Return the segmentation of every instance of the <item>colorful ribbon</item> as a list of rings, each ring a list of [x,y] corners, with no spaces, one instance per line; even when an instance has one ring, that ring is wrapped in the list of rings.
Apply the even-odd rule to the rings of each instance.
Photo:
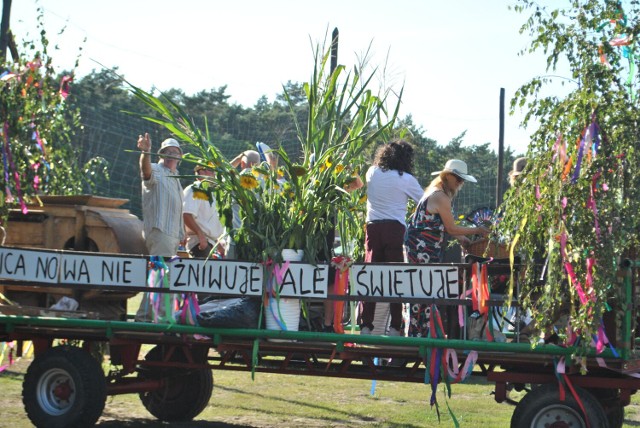
[[[279,303],[280,301],[280,286],[283,282],[284,275],[289,268],[290,262],[286,260],[282,265],[275,263],[268,263],[268,266],[272,266],[272,269],[268,270],[267,286],[266,293],[267,297],[263,303],[269,308],[269,313],[274,319],[281,330],[286,331],[287,327],[281,312]]]
[[[334,294],[337,296],[344,296],[347,294],[349,282],[349,267],[351,266],[352,262],[350,258],[341,256],[332,258],[331,265],[336,268],[334,283]],[[345,333],[342,320],[344,309],[344,300],[337,300],[333,302],[334,312],[334,317],[333,321],[334,331],[341,334]]]

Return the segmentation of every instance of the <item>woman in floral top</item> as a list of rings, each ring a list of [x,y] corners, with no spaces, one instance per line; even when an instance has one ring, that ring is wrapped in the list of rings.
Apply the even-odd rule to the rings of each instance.
[[[464,235],[488,235],[490,230],[482,226],[478,227],[464,227],[456,225],[454,219],[452,211],[452,201],[462,187],[465,181],[476,183],[476,179],[467,173],[467,166],[465,162],[456,159],[447,161],[443,170],[432,174],[437,176],[428,186],[408,224],[405,236],[405,249],[408,262],[416,264],[441,262],[443,254],[443,242],[445,232],[457,238],[463,247],[469,243],[469,239]],[[411,310],[411,319],[408,335],[416,337],[426,337],[428,329],[429,306],[424,304],[413,304]]]

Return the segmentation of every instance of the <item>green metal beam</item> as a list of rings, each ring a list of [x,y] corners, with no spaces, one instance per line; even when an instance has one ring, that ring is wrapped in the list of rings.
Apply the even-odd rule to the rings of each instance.
[[[383,345],[412,347],[443,348],[524,354],[536,354],[564,356],[568,358],[581,351],[575,347],[562,347],[555,345],[538,345],[533,348],[529,343],[504,343],[449,339],[402,337],[395,337],[371,335],[359,335],[297,331],[299,332],[255,329],[208,328],[174,324],[159,324],[135,322],[97,320],[87,320],[17,316],[0,316],[0,325],[5,325],[5,330],[14,329],[18,327],[43,327],[97,329],[104,330],[106,338],[120,331],[131,331],[164,333],[197,334],[213,337],[213,343],[220,343],[221,337],[246,338],[284,339],[300,341],[315,341],[335,343],[337,347],[342,348],[347,343],[356,343],[366,345]],[[597,355],[592,350],[587,356],[617,359],[609,349]],[[62,338],[64,333],[60,332]]]

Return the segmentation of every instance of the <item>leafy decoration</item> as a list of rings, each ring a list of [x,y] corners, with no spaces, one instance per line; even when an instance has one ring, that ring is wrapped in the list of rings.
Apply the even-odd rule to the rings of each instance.
[[[563,2],[568,7],[549,10],[529,0],[523,0],[514,9],[532,14],[521,29],[532,36],[530,51],[542,50],[547,56],[548,72],[555,71],[558,64],[567,64],[571,76],[538,76],[519,89],[510,105],[527,109],[524,125],[535,117],[540,124],[529,146],[527,167],[517,184],[506,194],[503,219],[499,225],[500,233],[511,238],[515,251],[524,255],[527,263],[520,296],[525,307],[532,310],[535,324],[541,335],[548,335],[562,315],[570,316],[569,329],[560,333],[567,343],[575,344],[578,337],[583,348],[591,346],[591,340],[601,330],[602,318],[610,308],[617,308],[616,316],[622,312],[621,289],[616,275],[620,259],[634,253],[638,243],[640,196],[639,154],[636,146],[639,133],[636,64],[633,41],[622,47],[611,42],[627,36],[636,39],[639,27],[637,4],[624,12],[618,2],[592,0]]]
[[[72,88],[73,72],[63,76],[55,76],[53,61],[48,49],[48,41],[44,29],[42,10],[39,9],[38,22],[40,40],[23,43],[20,57],[12,60],[6,59],[0,63],[0,142],[1,150],[0,175],[2,195],[0,199],[0,225],[5,225],[9,208],[20,207],[23,213],[27,212],[27,204],[34,202],[37,195],[46,194],[71,195],[93,190],[97,181],[102,178],[108,178],[106,161],[102,158],[93,158],[83,166],[78,165],[71,136],[80,128],[79,110],[68,105],[67,98]]]

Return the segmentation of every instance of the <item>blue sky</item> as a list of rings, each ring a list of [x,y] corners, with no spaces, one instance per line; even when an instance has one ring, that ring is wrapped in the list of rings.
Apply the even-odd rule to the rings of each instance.
[[[465,145],[491,143],[492,148],[497,148],[499,125],[499,92],[505,87],[507,103],[518,87],[534,76],[544,74],[544,59],[540,56],[519,56],[518,52],[529,45],[528,37],[517,32],[526,17],[507,9],[515,1],[495,0],[429,1],[425,0],[326,0],[319,2],[296,0],[183,0],[179,2],[164,0],[140,0],[99,2],[94,0],[13,0],[11,25],[19,40],[36,38],[37,4],[44,8],[44,20],[52,45],[57,44],[59,51],[52,53],[55,66],[70,69],[82,45],[79,74],[83,75],[101,66],[117,66],[129,81],[143,88],[182,88],[187,94],[228,84],[231,101],[249,107],[265,94],[272,101],[286,81],[308,81],[313,65],[311,43],[320,42],[335,26],[340,30],[339,63],[352,66],[371,44],[374,64],[383,64],[387,58],[387,82],[399,88],[404,82],[405,89],[401,116],[412,114],[415,123],[423,127],[427,136],[443,145],[466,130]],[[506,117],[505,144],[517,153],[525,152],[531,130],[519,128],[522,112]],[[66,26],[62,37],[57,33]]]

